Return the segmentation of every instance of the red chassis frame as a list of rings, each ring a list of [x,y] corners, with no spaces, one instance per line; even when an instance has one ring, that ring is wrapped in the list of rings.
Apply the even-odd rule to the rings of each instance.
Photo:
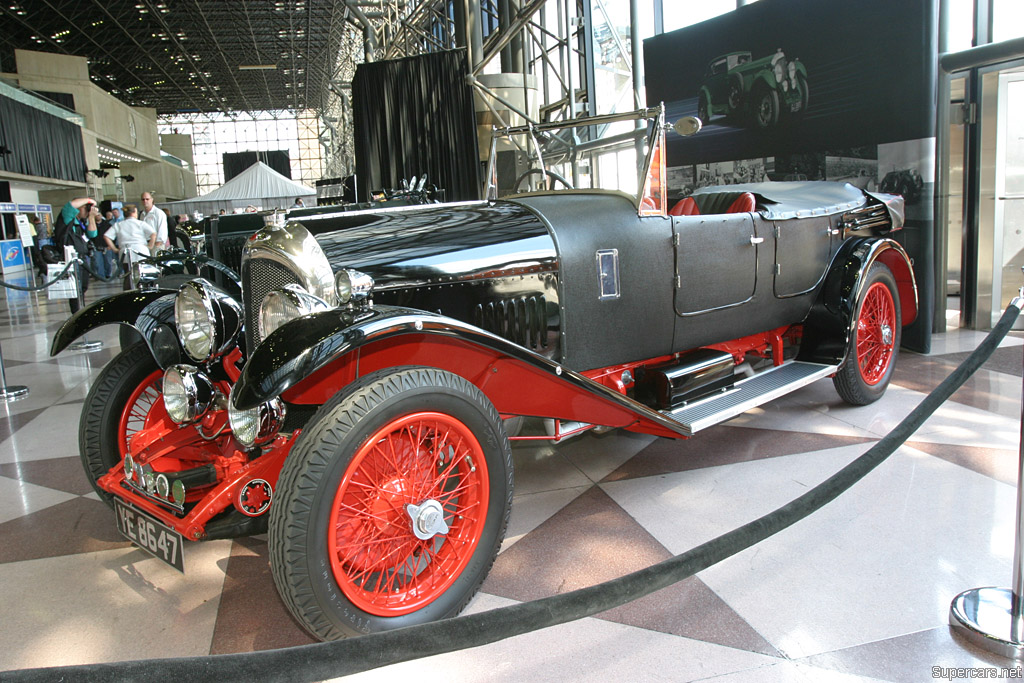
[[[503,416],[523,415],[556,418],[556,437],[512,437],[519,440],[563,438],[598,425],[680,439],[684,436],[630,408],[631,398],[616,399],[593,389],[599,387],[611,394],[626,398],[638,367],[671,362],[683,354],[674,354],[576,373],[561,372],[562,378],[480,346],[459,339],[420,334],[397,337],[351,351],[283,393],[282,398],[292,404],[320,405],[360,376],[385,368],[415,365],[438,367],[456,372],[480,388]],[[291,435],[278,435],[253,461],[229,433],[205,441],[205,449],[218,471],[217,483],[193,492],[185,500],[197,502],[183,518],[128,486],[121,462],[98,480],[99,486],[182,534],[188,540],[202,540],[207,522],[233,505],[240,510],[239,495],[247,482],[260,478],[275,486],[287,455],[302,430],[295,430]],[[140,466],[159,462],[164,473],[184,469],[174,456],[176,444],[189,441],[183,430],[197,430],[196,426],[181,426],[170,420],[160,399],[151,409],[143,428],[131,437],[129,450]],[[749,354],[783,363],[784,340],[799,340],[801,325],[783,327],[707,347],[731,353],[737,365]],[[223,365],[232,382],[238,380],[238,351],[223,359]],[[557,425],[566,420],[588,425],[559,434]],[[227,411],[218,411],[203,422],[223,424]],[[589,385],[591,390],[566,380],[574,377]]]

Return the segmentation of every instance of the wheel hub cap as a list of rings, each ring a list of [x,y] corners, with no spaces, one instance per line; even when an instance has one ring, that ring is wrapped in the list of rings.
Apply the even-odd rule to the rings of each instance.
[[[893,332],[891,327],[887,324],[882,324],[880,328],[882,342],[887,346],[891,346],[893,342]]]
[[[412,521],[412,530],[418,539],[427,540],[438,534],[448,534],[449,528],[444,519],[444,510],[438,501],[431,499],[418,506],[410,504],[406,506],[406,510]]]

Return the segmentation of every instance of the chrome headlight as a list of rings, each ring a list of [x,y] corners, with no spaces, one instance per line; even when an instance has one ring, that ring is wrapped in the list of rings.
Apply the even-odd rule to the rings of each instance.
[[[155,287],[158,279],[162,272],[159,267],[151,263],[147,263],[140,261],[133,261],[131,268],[131,282],[137,287]]]
[[[165,372],[163,382],[163,398],[168,415],[176,424],[188,424],[200,419],[209,409],[213,402],[216,393],[211,382],[193,366],[182,364],[169,367]]]
[[[321,299],[307,292],[298,285],[288,284],[281,289],[270,292],[260,304],[259,314],[260,338],[264,339],[275,330],[290,320],[321,310],[327,310],[331,307]]]
[[[773,69],[774,75],[776,82],[782,84],[785,80],[785,72],[786,63],[784,59],[779,59],[775,64]]]
[[[374,284],[372,277],[362,272],[350,269],[342,269],[335,275],[335,291],[339,304],[346,304],[350,301],[359,302],[367,299],[371,295]]]
[[[230,427],[236,439],[246,448],[256,445],[261,445],[273,439],[283,426],[286,411],[284,403],[279,399],[274,399],[249,409],[240,410],[233,407],[233,402],[229,402],[228,414]]]
[[[186,353],[195,361],[204,362],[224,353],[233,346],[241,325],[242,315],[240,306],[228,295],[208,281],[200,278],[182,285],[175,299],[175,315],[177,331]]]

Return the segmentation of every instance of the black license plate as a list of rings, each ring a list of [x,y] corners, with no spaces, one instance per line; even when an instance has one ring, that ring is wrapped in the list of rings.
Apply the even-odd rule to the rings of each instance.
[[[134,544],[170,565],[184,574],[183,541],[181,534],[152,518],[126,505],[118,499],[114,498],[116,520],[119,531]]]

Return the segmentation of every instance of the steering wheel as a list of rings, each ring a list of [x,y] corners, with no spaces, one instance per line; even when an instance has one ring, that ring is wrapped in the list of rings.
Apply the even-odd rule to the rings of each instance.
[[[531,168],[524,172],[517,178],[512,192],[518,193],[522,191],[521,188],[524,180],[531,175],[537,175],[548,176],[550,179],[548,189],[554,190],[554,182],[557,181],[563,185],[566,189],[573,189],[571,183],[558,173],[550,170],[545,169]]]

